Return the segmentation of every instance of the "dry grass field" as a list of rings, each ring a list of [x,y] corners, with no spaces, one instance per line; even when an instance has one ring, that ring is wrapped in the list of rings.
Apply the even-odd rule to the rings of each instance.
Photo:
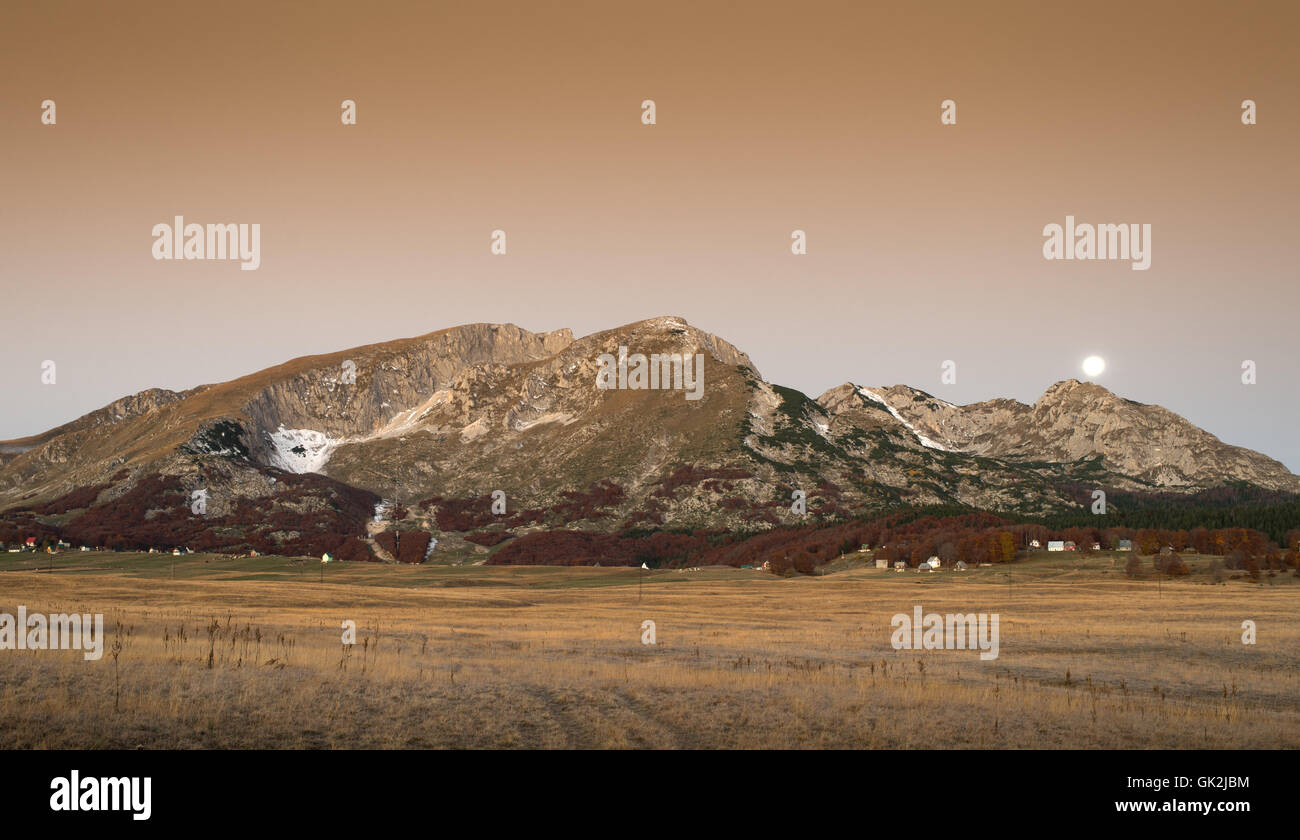
[[[782,579],[746,569],[648,572],[638,601],[638,570],[589,568],[401,567],[364,564],[325,567],[275,558],[172,557],[82,553],[49,559],[29,554],[0,557],[0,612],[101,612],[106,616],[104,657],[88,663],[76,652],[0,651],[0,743],[19,748],[949,748],[1268,748],[1300,746],[1299,588],[1293,576],[1212,583],[1205,558],[1187,558],[1194,574],[1180,580],[1129,580],[1111,557],[1038,557],[1005,566],[932,574],[882,572],[845,559],[823,577]],[[975,651],[894,651],[890,619],[920,604],[927,612],[1000,613],[1000,657],[985,663]],[[357,645],[347,649],[340,643],[342,620],[357,622]],[[1241,624],[1248,618],[1258,625],[1258,644],[1243,646]],[[641,645],[641,622],[657,625],[657,645]],[[115,663],[110,648],[116,638],[123,644]]]

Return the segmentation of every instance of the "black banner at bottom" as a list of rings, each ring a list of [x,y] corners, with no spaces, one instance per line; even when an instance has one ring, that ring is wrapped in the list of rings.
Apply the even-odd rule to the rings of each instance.
[[[610,831],[680,830],[684,824],[771,828],[771,818],[794,819],[805,809],[852,807],[879,814],[895,808],[899,819],[922,819],[925,828],[987,825],[991,817],[1003,826],[1084,825],[1195,817],[1221,828],[1258,817],[1285,818],[1293,784],[1282,752],[958,752],[150,752],[130,752],[9,752],[10,781],[0,798],[4,818],[70,828],[111,827],[128,831],[161,827],[214,829],[277,825],[340,831],[406,819],[428,827],[482,823],[495,829],[516,823],[531,829],[587,827]]]

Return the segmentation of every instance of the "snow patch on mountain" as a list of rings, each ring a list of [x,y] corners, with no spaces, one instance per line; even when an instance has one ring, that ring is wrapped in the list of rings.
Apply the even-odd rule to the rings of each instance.
[[[267,433],[272,445],[269,459],[272,466],[294,473],[304,473],[321,472],[328,461],[330,454],[342,441],[330,438],[324,433],[308,429],[286,429],[282,424],[276,432]]]
[[[863,396],[885,407],[893,417],[905,426],[917,439],[923,446],[945,452],[951,452],[952,450],[927,437],[918,431],[892,406],[882,397],[869,389],[864,387],[859,387],[858,392]]]

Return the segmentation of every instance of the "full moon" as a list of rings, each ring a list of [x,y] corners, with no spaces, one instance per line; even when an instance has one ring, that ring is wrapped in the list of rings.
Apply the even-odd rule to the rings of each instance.
[[[1094,377],[1100,375],[1105,369],[1105,360],[1098,356],[1090,356],[1083,361],[1082,366],[1082,370],[1087,376]]]

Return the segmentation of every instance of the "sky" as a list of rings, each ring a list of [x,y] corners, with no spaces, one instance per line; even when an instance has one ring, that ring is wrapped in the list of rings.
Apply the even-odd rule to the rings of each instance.
[[[915,386],[957,404],[1008,396],[1030,403],[1095,353],[1108,361],[1097,382],[1130,399],[1164,405],[1228,442],[1260,450],[1300,472],[1298,337],[1300,53],[1294,48],[1300,7],[1290,2],[1096,2],[1080,8],[1035,2],[663,3],[176,3],[3,3],[0,16],[0,440],[37,433],[149,386],[179,389],[229,379],[293,358],[483,321],[583,334],[659,315],[678,315],[744,349],[767,379],[816,395],[841,383]],[[152,229],[179,214],[189,222],[261,224],[261,267],[243,272],[234,261],[154,260]],[[1070,215],[1083,224],[1151,224],[1151,268],[1136,272],[1127,261],[1047,261],[1042,229]],[[506,231],[507,254],[490,253],[492,231]],[[356,101],[356,125],[341,124],[342,100]],[[807,232],[807,254],[791,254],[793,230]],[[1256,125],[1241,122],[1243,99],[1256,101]],[[956,124],[941,124],[941,102],[956,102]],[[643,100],[655,100],[656,124],[642,124]],[[1256,384],[1241,383],[1243,361],[1256,363]],[[55,101],[55,124],[41,123],[45,99]],[[941,383],[943,362],[955,362],[956,383]],[[56,362],[56,383],[42,383],[44,361]]]

